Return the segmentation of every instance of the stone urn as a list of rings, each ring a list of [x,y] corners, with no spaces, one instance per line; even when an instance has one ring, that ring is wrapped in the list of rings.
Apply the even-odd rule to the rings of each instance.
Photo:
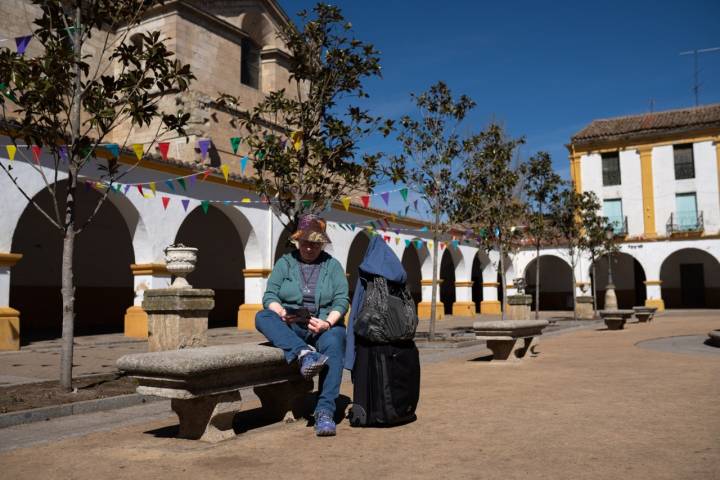
[[[165,254],[166,267],[169,272],[176,277],[169,288],[178,289],[182,289],[193,288],[184,277],[195,270],[198,249],[193,247],[187,247],[181,244],[174,244],[165,248],[164,252]]]

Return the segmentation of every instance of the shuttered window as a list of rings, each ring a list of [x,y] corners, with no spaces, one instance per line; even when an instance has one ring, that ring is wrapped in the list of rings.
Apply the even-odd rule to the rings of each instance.
[[[602,164],[603,186],[621,185],[621,179],[619,159],[619,152],[610,152],[608,153],[602,153]]]

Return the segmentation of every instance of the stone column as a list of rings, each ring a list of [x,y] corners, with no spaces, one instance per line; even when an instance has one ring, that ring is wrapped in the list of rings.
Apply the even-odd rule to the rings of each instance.
[[[171,275],[167,270],[164,263],[148,263],[146,264],[131,264],[130,268],[134,276],[134,285],[135,297],[132,306],[127,309],[124,320],[124,335],[128,337],[137,338],[148,338],[148,317],[142,306],[145,291],[151,289],[161,289],[166,288],[170,285]]]
[[[20,350],[20,312],[14,309],[9,306],[10,280],[10,269],[22,258],[22,254],[4,253],[0,253],[0,350]]]
[[[267,280],[271,272],[270,269],[243,269],[245,288],[245,303],[239,306],[237,317],[237,329],[244,331],[255,331],[255,314],[263,309],[262,300],[267,284]]]
[[[645,306],[649,307],[653,307],[657,308],[658,313],[665,310],[664,302],[661,295],[661,288],[662,280],[647,280],[644,282],[647,288],[647,297],[645,302]]]
[[[148,345],[149,352],[207,346],[208,315],[214,306],[214,292],[210,289],[178,288],[146,290],[142,306],[148,316]]]
[[[507,320],[530,320],[532,299],[532,295],[520,294],[508,295],[507,304],[507,314],[506,316]]]
[[[431,314],[432,284],[432,279],[423,279],[421,282],[421,293],[422,301],[418,305],[418,319],[429,319]],[[444,306],[440,299],[440,286],[443,280],[438,278],[436,300],[437,301],[436,308],[436,320],[441,320],[444,316]]]
[[[472,291],[473,281],[455,281],[456,296],[456,300],[453,304],[453,315],[458,316],[467,317],[474,316],[476,312],[476,306],[472,299]]]
[[[483,300],[481,303],[481,314],[497,315],[501,315],[501,305],[498,299],[498,293],[497,289],[500,284],[497,282],[482,282],[483,290]]]

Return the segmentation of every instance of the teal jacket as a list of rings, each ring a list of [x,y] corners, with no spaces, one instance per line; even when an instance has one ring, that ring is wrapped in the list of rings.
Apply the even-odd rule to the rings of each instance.
[[[332,310],[338,311],[343,317],[347,311],[349,304],[348,282],[344,271],[340,263],[334,258],[325,252],[320,252],[320,268],[315,295],[315,301],[317,317],[324,320]],[[268,280],[267,288],[263,297],[263,307],[267,309],[270,303],[277,302],[287,308],[298,308],[302,307],[301,277],[299,263],[299,252],[296,250],[282,256],[276,263]]]

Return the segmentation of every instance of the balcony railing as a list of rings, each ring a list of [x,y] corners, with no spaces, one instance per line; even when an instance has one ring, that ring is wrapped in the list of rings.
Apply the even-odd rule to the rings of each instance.
[[[670,217],[666,225],[666,230],[668,234],[691,232],[700,232],[704,231],[703,212],[698,213],[694,211],[684,212],[671,213]]]
[[[609,218],[608,223],[612,228],[615,236],[627,236],[628,232],[628,223],[627,216],[619,218]]]

